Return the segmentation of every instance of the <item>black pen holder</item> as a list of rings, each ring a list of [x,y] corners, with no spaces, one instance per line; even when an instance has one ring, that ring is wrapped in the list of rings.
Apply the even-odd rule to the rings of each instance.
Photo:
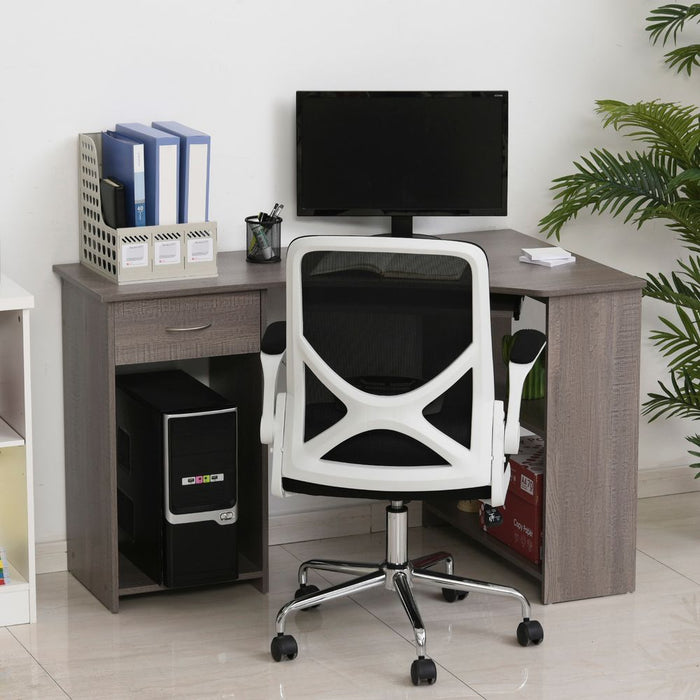
[[[280,261],[281,231],[282,218],[278,217],[263,217],[262,221],[258,216],[250,216],[245,219],[246,225],[246,239],[247,261],[257,263],[272,263]]]

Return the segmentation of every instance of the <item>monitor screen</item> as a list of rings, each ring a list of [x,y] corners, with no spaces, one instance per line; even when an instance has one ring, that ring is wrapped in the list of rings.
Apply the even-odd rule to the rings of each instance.
[[[358,216],[506,215],[507,209],[508,91],[414,92],[327,92],[299,91],[297,95],[297,214],[312,216]]]

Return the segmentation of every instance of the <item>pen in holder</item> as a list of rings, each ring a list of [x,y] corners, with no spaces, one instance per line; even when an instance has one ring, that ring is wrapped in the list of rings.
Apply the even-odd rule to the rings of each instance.
[[[248,262],[263,263],[280,262],[281,220],[279,216],[256,215],[246,217],[246,234],[247,258]]]

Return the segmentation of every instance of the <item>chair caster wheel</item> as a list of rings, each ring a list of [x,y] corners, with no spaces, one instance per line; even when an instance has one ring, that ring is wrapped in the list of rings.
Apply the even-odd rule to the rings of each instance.
[[[293,636],[289,635],[279,634],[273,638],[270,648],[271,654],[274,660],[278,662],[284,658],[292,660],[298,655],[298,649],[296,641]]]
[[[442,595],[446,602],[452,603],[458,600],[464,600],[468,596],[468,592],[458,591],[451,589],[446,588],[442,588]]]
[[[310,593],[314,593],[319,592],[320,589],[316,586],[312,584],[304,584],[297,589],[294,595],[294,598],[297,599],[301,597]]]
[[[413,661],[410,671],[413,685],[417,686],[424,682],[430,685],[434,684],[436,682],[437,672],[435,664],[431,658],[421,657]]]
[[[526,619],[518,625],[517,632],[517,638],[520,645],[525,647],[529,645],[529,644],[538,645],[543,641],[544,635],[543,629],[539,621]]]
[[[320,589],[316,585],[310,584],[304,584],[297,589],[294,595],[294,599],[296,600],[305,595],[312,593],[317,593]],[[320,603],[303,609],[306,610],[310,610],[319,607]]]

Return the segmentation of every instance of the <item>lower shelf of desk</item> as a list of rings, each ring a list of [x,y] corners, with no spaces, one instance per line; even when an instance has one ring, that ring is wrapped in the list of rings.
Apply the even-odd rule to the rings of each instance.
[[[460,511],[457,507],[458,500],[452,499],[435,499],[428,502],[424,500],[424,522],[443,522],[448,524],[467,535],[472,539],[539,581],[543,581],[542,567],[532,562],[507,546],[489,535],[481,529],[478,514]],[[429,517],[425,518],[426,513]]]
[[[164,586],[155,582],[123,555],[119,554],[119,597],[125,597],[140,594],[176,590]],[[232,583],[262,580],[263,572],[260,568],[255,566],[243,556],[239,556],[239,576]]]

